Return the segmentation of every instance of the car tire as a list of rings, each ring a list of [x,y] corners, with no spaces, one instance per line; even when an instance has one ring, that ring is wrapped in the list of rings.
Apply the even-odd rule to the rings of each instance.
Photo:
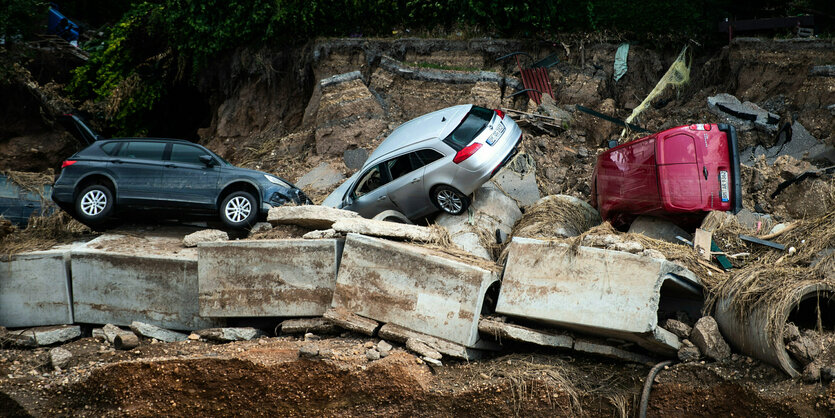
[[[107,186],[100,184],[95,184],[85,188],[77,195],[74,207],[76,217],[83,223],[90,225],[100,225],[108,219],[113,210],[114,202],[113,193]]]
[[[243,229],[251,227],[255,222],[258,212],[257,201],[250,193],[243,191],[237,191],[231,193],[224,198],[220,207],[220,217],[222,222],[229,227],[237,229]]]
[[[434,188],[431,195],[433,203],[443,212],[452,215],[459,215],[465,212],[469,205],[469,199],[461,192],[451,186],[441,185]]]

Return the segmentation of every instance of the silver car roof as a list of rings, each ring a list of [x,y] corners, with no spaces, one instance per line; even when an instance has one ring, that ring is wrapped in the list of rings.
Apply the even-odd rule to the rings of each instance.
[[[448,107],[413,119],[397,127],[371,154],[362,168],[378,163],[380,159],[404,148],[430,140],[445,137],[458,126],[460,122],[473,106],[471,104]]]

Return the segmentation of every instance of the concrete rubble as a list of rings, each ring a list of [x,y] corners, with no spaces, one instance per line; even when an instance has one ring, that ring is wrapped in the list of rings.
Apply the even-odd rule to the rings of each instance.
[[[198,263],[199,313],[205,317],[290,317],[321,316],[330,306],[343,246],[342,240],[326,239],[317,240],[295,239],[280,240],[247,240],[200,244],[198,248]]]
[[[68,350],[61,347],[55,347],[49,350],[49,357],[51,366],[56,370],[60,370],[64,368],[69,362],[72,357],[72,353]]]
[[[305,205],[303,206],[284,206],[271,208],[268,213],[267,221],[273,225],[287,224],[296,225],[315,230],[323,230],[331,228],[334,222],[344,219],[357,219],[362,217],[355,212],[316,205]]]
[[[188,248],[196,247],[200,243],[206,242],[225,241],[229,240],[228,234],[224,231],[213,229],[206,229],[186,235],[183,239],[183,245]]]
[[[129,330],[124,330],[119,327],[112,324],[107,324],[102,327],[102,331],[106,341],[111,344],[114,344],[115,340],[117,336],[122,335],[133,334],[133,332]]]
[[[493,336],[499,342],[506,339],[534,344],[547,347],[572,349],[574,345],[574,338],[568,335],[558,334],[542,331],[519,325],[502,322],[484,318],[479,321],[479,330],[481,333]]]
[[[715,96],[711,96],[707,98],[708,109],[713,113],[721,118],[726,122],[731,124],[741,131],[749,130],[754,128],[769,133],[776,133],[780,119],[779,115],[771,113],[748,101],[742,102],[734,96],[726,93],[720,93]]]
[[[697,315],[703,304],[700,281],[692,272],[668,261],[615,251],[581,246],[576,248],[545,241],[515,237],[510,245],[496,312],[501,314],[561,327],[583,333],[632,341],[653,352],[673,356],[678,350],[681,342],[674,334],[658,326],[659,311],[668,303],[677,310],[692,311]]]
[[[472,360],[481,358],[483,351],[470,348],[440,338],[414,331],[410,329],[394,324],[386,324],[379,328],[378,336],[382,338],[402,344],[406,344],[409,339],[415,339],[421,341],[433,349],[444,355],[464,360]],[[496,349],[496,346],[484,341],[482,347],[492,350]]]
[[[540,198],[540,194],[536,179],[536,169],[534,161],[531,157],[526,154],[519,154],[513,161],[497,173],[490,181],[511,198],[521,207],[525,207],[536,203]]]
[[[730,346],[726,343],[719,330],[716,320],[710,316],[704,316],[698,320],[692,330],[690,338],[695,346],[706,356],[718,361],[722,361],[730,358],[731,354]]]
[[[791,126],[790,136],[785,140],[779,140],[773,145],[769,147],[758,145],[740,151],[740,163],[753,167],[759,157],[764,157],[769,165],[774,165],[778,158],[784,156],[790,156],[798,160],[815,161],[819,161],[828,165],[835,164],[835,147],[820,141],[813,136],[803,125],[798,122],[794,122]]]
[[[200,317],[198,310],[198,299],[197,250],[181,248],[181,239],[174,236],[149,236],[139,239],[116,234],[105,234],[81,246],[74,248],[71,253],[71,264],[74,318],[76,322],[128,326],[135,320],[173,329],[198,329],[221,325],[217,320]]]
[[[332,333],[334,332],[336,327],[333,322],[325,318],[301,318],[297,319],[289,319],[281,322],[280,327],[281,332],[285,334],[304,334],[309,332],[321,334]]]
[[[137,321],[133,321],[130,326],[131,330],[136,334],[148,338],[152,338],[160,341],[167,342],[185,341],[189,335],[165,329],[151,324],[149,324]]]
[[[231,328],[227,327],[225,328],[213,328],[194,331],[194,333],[207,340],[222,342],[241,341],[248,341],[266,335],[264,332],[252,327],[245,327]]]
[[[496,242],[496,230],[500,231],[505,236],[510,235],[516,222],[521,218],[522,214],[515,200],[508,196],[495,185],[488,182],[474,192],[469,211],[473,214],[465,213],[458,215],[451,215],[444,213],[437,216],[434,223],[447,229],[449,233],[451,242],[465,251],[482,258],[493,261],[493,256],[490,246]]]
[[[355,332],[369,336],[374,336],[381,325],[377,321],[354,314],[344,309],[335,308],[337,309],[330,309],[324,313],[324,318],[338,326],[349,331]]]
[[[21,347],[30,347],[47,346],[59,343],[63,343],[81,337],[81,328],[77,325],[62,325],[58,326],[53,326],[39,327],[13,331],[9,331],[3,338],[10,340],[12,344]]]
[[[69,261],[70,245],[44,251],[31,252],[14,255],[8,261],[0,261],[0,324],[9,327],[27,327],[69,324],[74,322],[72,310],[71,287],[69,272]]]
[[[477,325],[487,288],[498,280],[496,272],[460,261],[439,252],[422,247],[355,234],[348,234],[337,279],[332,306],[385,323],[391,323],[469,347],[476,348],[479,344]]]
[[[333,227],[334,231],[345,234],[352,233],[360,234],[370,236],[412,241],[431,242],[439,242],[442,238],[441,234],[437,231],[427,227],[361,218],[355,219],[344,219],[334,222]]]

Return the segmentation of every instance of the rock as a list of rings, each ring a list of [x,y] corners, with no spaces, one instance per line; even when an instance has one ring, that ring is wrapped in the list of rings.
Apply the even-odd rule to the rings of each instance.
[[[187,339],[192,341],[196,341],[200,340],[201,337],[197,334],[193,332],[188,335]]]
[[[321,340],[321,337],[309,332],[306,332],[303,337],[304,341],[316,341]]]
[[[424,356],[420,358],[425,362],[432,365],[437,366],[443,366],[443,364],[439,359],[435,359],[427,356]]]
[[[692,241],[692,235],[673,223],[667,220],[645,215],[640,215],[631,223],[628,233],[636,233],[644,235],[648,237],[677,244],[682,243],[675,236],[680,236]]]
[[[319,163],[319,165],[303,175],[295,182],[296,187],[306,190],[310,189],[324,191],[329,189],[345,180],[344,174],[326,162]]]
[[[787,226],[787,224],[783,223],[779,223],[775,225],[774,225],[769,232],[769,234],[776,234],[782,232]]]
[[[821,365],[817,362],[814,362],[807,364],[802,373],[802,377],[803,381],[810,383],[814,383],[821,380]]]
[[[422,242],[439,242],[444,237],[435,230],[431,228],[416,225],[412,225],[361,218],[356,219],[344,219],[334,222],[333,227],[334,230],[341,233],[358,233],[363,235]]]
[[[355,212],[316,205],[304,205],[302,206],[284,206],[271,208],[268,213],[268,222],[273,225],[288,224],[301,226],[310,229],[317,229],[322,230],[331,228],[334,222],[344,219],[357,219],[362,217]]]
[[[107,338],[102,328],[93,328],[91,332],[91,336],[95,339],[101,341],[107,341]]]
[[[270,223],[266,222],[257,222],[250,230],[248,236],[251,237],[259,233],[270,231],[273,227]]]
[[[433,359],[440,360],[442,357],[441,353],[431,347],[426,343],[420,340],[414,338],[410,338],[406,340],[406,348],[412,351],[421,356]]]
[[[365,149],[360,148],[346,149],[343,154],[343,160],[345,165],[350,169],[355,171],[361,168],[368,158],[369,154]]]
[[[368,349],[366,352],[366,356],[369,361],[373,361],[378,360],[381,358],[381,353],[378,351],[372,348],[373,349]]]
[[[49,354],[50,362],[52,366],[55,370],[63,369],[67,365],[69,361],[72,357],[72,352],[60,347],[56,347],[49,350]]]
[[[286,320],[281,323],[281,332],[287,334],[295,334],[318,333],[322,334],[335,332],[336,327],[332,322],[324,318],[301,318],[299,319],[290,319]]]
[[[689,362],[698,361],[701,357],[701,353],[698,348],[690,341],[686,339],[681,341],[681,346],[678,351],[677,355],[680,361],[685,362]]]
[[[729,358],[731,354],[730,347],[724,339],[719,331],[718,326],[714,318],[710,316],[704,316],[697,321],[690,335],[690,339],[699,349],[701,353],[708,357],[718,361],[723,361]]]
[[[62,325],[60,326],[54,326],[40,327],[8,332],[3,338],[11,341],[12,345],[23,347],[27,347],[46,346],[58,343],[61,343],[72,340],[81,336],[81,331],[80,326],[74,325]]]
[[[821,379],[826,382],[830,382],[834,380],[835,380],[835,366],[823,366],[825,367],[821,367]]]
[[[382,354],[380,355],[384,357],[394,348],[391,344],[384,340],[382,340],[377,344],[376,349]]]
[[[184,341],[189,337],[185,334],[169,330],[145,323],[137,321],[133,321],[130,327],[132,331],[138,335],[148,338],[153,338],[161,341],[168,342]]]
[[[183,238],[183,245],[188,248],[195,247],[202,242],[206,242],[225,241],[229,239],[228,235],[226,232],[214,229],[206,229],[187,235]]]
[[[230,328],[226,328],[212,328],[195,331],[200,337],[210,340],[222,342],[241,341],[247,341],[267,334],[257,329],[250,327]]]
[[[783,339],[786,344],[790,342],[798,339],[801,337],[800,332],[798,328],[795,324],[791,323],[786,323],[783,332]]]
[[[299,352],[300,357],[315,357],[319,355],[319,347],[315,344],[305,344],[300,347]]]
[[[301,238],[308,239],[327,239],[342,238],[345,236],[338,232],[331,228],[332,229],[319,230],[315,230],[304,234]]]
[[[692,331],[692,327],[682,322],[675,319],[667,319],[664,324],[663,328],[671,332],[677,336],[682,339],[688,339]]]

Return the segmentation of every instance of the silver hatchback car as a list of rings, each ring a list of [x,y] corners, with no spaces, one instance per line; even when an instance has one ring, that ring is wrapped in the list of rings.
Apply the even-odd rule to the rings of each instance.
[[[326,198],[322,205],[355,211],[364,217],[371,218],[386,210],[397,210],[413,221],[439,210],[456,215],[467,211],[470,195],[490,178],[516,155],[522,136],[521,130],[513,120],[498,109],[492,110],[472,105],[458,105],[433,112],[404,123],[393,131],[368,158],[363,167]]]

